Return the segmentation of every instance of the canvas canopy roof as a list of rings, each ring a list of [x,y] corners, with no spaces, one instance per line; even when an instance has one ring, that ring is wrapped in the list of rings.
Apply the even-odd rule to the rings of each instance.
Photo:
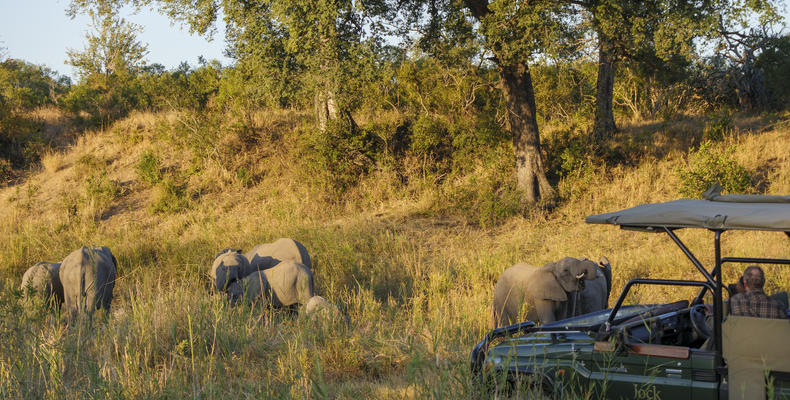
[[[663,203],[645,204],[619,211],[589,216],[585,219],[587,223],[608,224],[619,225],[623,228],[650,230],[665,228],[681,228],[690,227],[720,230],[766,230],[790,232],[790,196],[740,195],[721,195],[719,187],[715,187],[702,194],[706,199],[682,199]]]

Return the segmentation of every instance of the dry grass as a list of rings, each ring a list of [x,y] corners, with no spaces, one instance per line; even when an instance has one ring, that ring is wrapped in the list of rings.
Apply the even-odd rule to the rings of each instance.
[[[685,120],[677,127],[628,127],[635,141],[660,143],[634,165],[600,166],[584,177],[568,178],[558,184],[572,195],[549,213],[538,209],[487,228],[462,219],[426,213],[436,195],[429,186],[398,189],[393,171],[378,170],[360,184],[350,204],[323,204],[289,167],[293,149],[288,149],[287,134],[300,126],[300,116],[262,113],[253,117],[276,146],[276,136],[286,137],[280,148],[246,148],[230,160],[199,160],[168,132],[179,116],[136,114],[105,132],[92,132],[81,137],[68,152],[56,155],[24,183],[0,190],[0,337],[0,398],[47,398],[121,397],[142,398],[202,397],[473,398],[479,396],[468,370],[468,354],[488,329],[487,313],[496,276],[518,260],[541,264],[566,256],[609,257],[614,266],[613,301],[625,283],[633,277],[698,278],[694,268],[667,238],[584,224],[585,215],[677,198],[678,179],[673,169],[683,158],[693,124]],[[256,308],[228,308],[221,298],[207,293],[205,274],[217,249],[228,247],[248,248],[281,237],[292,237],[304,243],[312,254],[317,292],[340,306],[352,320],[349,327],[320,324]],[[112,314],[93,331],[63,328],[52,316],[23,302],[14,291],[25,268],[41,260],[57,261],[81,244],[107,244],[120,262]],[[790,159],[783,149],[790,139],[790,129],[781,126],[764,130],[738,131],[723,144],[737,146],[736,159],[761,176],[766,194],[790,193]],[[164,173],[184,184],[189,206],[173,213],[152,213],[149,207],[154,190],[139,181],[134,168],[147,149],[161,156]],[[729,233],[724,236],[725,254],[787,257],[788,244],[785,236],[762,233]],[[103,172],[122,189],[96,211],[85,191],[85,175]],[[712,262],[712,233],[687,230],[678,233],[707,266]],[[691,292],[652,287],[636,292],[629,301],[658,302],[691,297]],[[790,290],[790,270],[769,268],[770,290]],[[233,170],[243,164],[259,178],[249,188],[240,185]],[[725,270],[725,280],[734,281],[740,267]]]

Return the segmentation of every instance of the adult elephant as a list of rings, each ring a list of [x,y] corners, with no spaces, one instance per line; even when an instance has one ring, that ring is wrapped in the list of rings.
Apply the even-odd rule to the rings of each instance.
[[[612,271],[610,263],[606,257],[602,257],[599,262],[599,268],[597,268],[595,279],[590,280],[586,282],[583,290],[570,293],[567,308],[567,317],[582,315],[607,309],[609,297],[611,289],[612,275]]]
[[[596,278],[598,268],[594,262],[587,259],[580,259],[567,257],[555,262],[551,262],[542,267],[538,267],[525,263],[518,263],[505,270],[498,279],[494,291],[494,299],[492,307],[493,320],[495,327],[505,326],[519,321],[519,315],[524,306],[531,305],[525,318],[535,321],[539,321],[544,324],[567,317],[568,293],[584,289],[584,280],[592,280]]]
[[[32,295],[37,296],[44,299],[45,303],[55,306],[59,308],[63,302],[64,297],[62,284],[60,280],[59,273],[61,263],[39,262],[27,270],[23,275],[20,288],[26,298]]]
[[[256,270],[265,270],[273,267],[282,261],[291,261],[299,263],[305,266],[309,269],[312,268],[311,260],[307,250],[304,245],[295,240],[287,238],[281,238],[272,243],[259,244],[244,255],[249,262],[251,270],[246,273],[250,273]]]
[[[232,283],[247,276],[251,271],[248,260],[241,252],[241,250],[227,248],[219,251],[216,255],[209,272],[211,279],[212,287],[218,291],[226,291]]]
[[[59,277],[62,284],[66,309],[65,317],[72,319],[79,315],[86,315],[91,319],[94,312],[98,309],[103,309],[107,314],[111,305],[117,270],[117,261],[110,249],[104,246],[98,247],[88,247],[84,246],[69,254],[62,262],[59,271]]]

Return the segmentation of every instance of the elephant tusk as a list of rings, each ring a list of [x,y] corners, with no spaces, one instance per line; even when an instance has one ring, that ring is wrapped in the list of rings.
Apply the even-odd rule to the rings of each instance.
[[[582,272],[580,274],[576,275],[576,279],[582,279],[585,275],[586,271]]]

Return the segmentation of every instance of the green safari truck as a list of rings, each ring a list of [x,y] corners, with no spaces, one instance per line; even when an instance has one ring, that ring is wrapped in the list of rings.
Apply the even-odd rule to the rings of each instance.
[[[790,259],[722,256],[721,236],[726,233],[751,230],[774,231],[790,238],[790,196],[722,195],[716,189],[705,192],[705,200],[683,199],[662,203],[646,204],[619,211],[586,217],[586,223],[619,225],[623,229],[667,235],[677,245],[700,274],[700,280],[634,279],[628,282],[611,309],[541,325],[528,321],[490,331],[474,348],[471,355],[471,372],[486,385],[506,386],[510,390],[528,390],[548,398],[635,399],[790,399],[790,320],[728,316],[724,296],[729,290],[722,282],[722,269],[735,264],[769,264],[790,266]],[[688,286],[699,288],[696,297],[665,304],[623,304],[630,289],[640,285]],[[685,228],[700,228],[712,231],[715,257],[713,265],[707,269],[674,232]],[[712,304],[705,304],[706,294],[712,294]]]

